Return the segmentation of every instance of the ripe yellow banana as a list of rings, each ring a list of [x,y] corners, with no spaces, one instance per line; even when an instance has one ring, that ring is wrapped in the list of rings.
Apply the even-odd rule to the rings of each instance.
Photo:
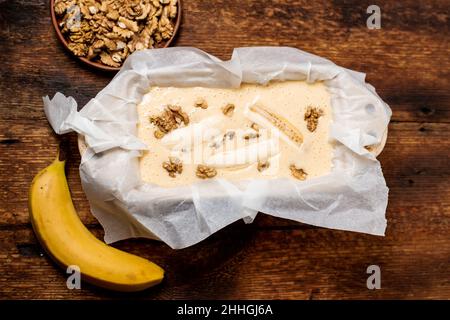
[[[61,161],[58,156],[52,164],[37,174],[32,183],[29,195],[29,207],[32,224],[37,237],[50,256],[59,264],[65,267],[76,264],[80,269],[82,279],[98,286],[117,291],[139,291],[160,283],[164,275],[164,271],[157,265],[145,259],[119,250],[107,245],[98,239],[83,225],[78,216],[73,205],[64,171],[65,161]]]

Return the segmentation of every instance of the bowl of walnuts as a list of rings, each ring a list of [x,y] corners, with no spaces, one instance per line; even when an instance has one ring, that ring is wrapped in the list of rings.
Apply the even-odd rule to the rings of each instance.
[[[178,31],[181,18],[181,7],[180,0],[50,0],[52,22],[59,40],[71,53],[85,63],[98,69],[109,71],[115,71],[119,70],[126,58],[135,51],[152,48],[161,48],[169,46]]]

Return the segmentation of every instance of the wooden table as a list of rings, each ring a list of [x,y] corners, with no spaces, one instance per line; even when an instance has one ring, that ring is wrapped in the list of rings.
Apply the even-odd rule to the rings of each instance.
[[[376,1],[382,12],[382,29],[370,31],[366,26],[366,8],[374,1],[296,1],[224,0],[204,1],[184,0],[183,22],[175,46],[195,46],[223,59],[228,59],[234,47],[263,45],[296,47],[330,59],[342,66],[367,73],[367,79],[393,110],[386,148],[379,158],[390,190],[387,215],[388,225],[386,236],[382,237],[319,228],[261,215],[250,225],[239,222],[227,227],[201,243],[185,250],[173,250],[161,242],[146,240],[130,240],[117,243],[118,248],[152,259],[166,269],[167,277],[161,285],[138,294],[129,295],[107,292],[83,283],[82,290],[68,290],[65,285],[66,275],[44,254],[31,229],[27,206],[27,192],[33,176],[53,160],[59,138],[52,131],[45,118],[41,97],[58,91],[73,96],[82,106],[111,80],[112,75],[91,70],[78,62],[65,52],[57,40],[50,21],[48,0],[7,0],[0,3],[0,298],[104,299],[129,297],[143,299],[309,299],[450,298],[450,176],[449,155],[450,147],[449,0],[429,1]],[[100,238],[103,230],[89,212],[89,207],[80,185],[78,167],[80,158],[76,149],[76,136],[71,133],[72,155],[68,165],[68,178],[75,205],[84,223]],[[382,289],[368,291],[366,268],[370,265],[380,265]]]

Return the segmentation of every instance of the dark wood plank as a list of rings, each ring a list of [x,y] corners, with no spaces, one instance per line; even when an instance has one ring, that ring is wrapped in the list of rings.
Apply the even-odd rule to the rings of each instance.
[[[183,250],[172,250],[163,244],[148,240],[126,241],[119,243],[117,247],[151,259],[165,268],[167,277],[161,285],[136,295],[111,293],[83,283],[81,290],[67,290],[65,283],[65,274],[43,254],[30,229],[0,230],[0,256],[5,263],[0,264],[0,296],[7,298],[36,298],[93,299],[130,297],[142,299],[249,299],[257,297],[264,299],[336,299],[437,298],[448,298],[450,291],[450,272],[448,268],[450,251],[447,233],[434,232],[428,228],[416,230],[405,217],[393,226],[396,230],[385,238],[325,229],[309,228],[305,229],[263,230],[237,223],[219,232],[200,244]],[[366,268],[373,264],[379,265],[382,273],[382,289],[374,291],[366,288]]]
[[[433,207],[443,211],[450,206],[450,179],[449,155],[450,143],[450,124],[442,123],[419,124],[418,123],[391,123],[389,131],[389,136],[386,147],[380,157],[387,183],[390,188],[389,212],[402,212],[409,215],[410,208],[416,208],[415,211],[426,210]],[[40,170],[50,164],[55,155],[58,139],[46,124],[40,122],[32,125],[17,121],[7,121],[7,127],[0,123],[0,183],[3,187],[0,202],[0,214],[3,218],[0,225],[14,225],[28,223],[27,196],[27,189],[34,175]],[[88,204],[81,187],[78,169],[80,158],[77,149],[76,134],[70,134],[71,157],[68,163],[68,176],[74,202],[84,222],[88,224],[95,224],[96,220],[90,214]],[[276,224],[291,225],[294,223],[277,219],[262,219],[269,225]]]
[[[428,4],[419,4],[412,0],[399,2],[389,1],[378,1],[382,11],[382,30],[367,30],[365,23],[366,15],[365,10],[371,1],[324,1],[320,2],[298,1],[217,1],[185,1],[182,26],[175,45],[184,46],[196,46],[223,59],[228,59],[234,47],[262,45],[279,45],[296,47],[328,58],[345,67],[366,72],[369,82],[373,84],[381,95],[395,110],[393,119],[399,121],[446,121],[450,116],[449,72],[450,66],[448,38],[449,34],[448,13],[448,1],[432,1]],[[0,37],[5,44],[0,53],[2,64],[0,91],[2,118],[11,120],[28,119],[43,119],[41,95],[53,95],[57,90],[75,97],[82,106],[110,81],[111,75],[91,70],[78,62],[67,54],[57,40],[50,22],[48,1],[5,1],[0,4]]]

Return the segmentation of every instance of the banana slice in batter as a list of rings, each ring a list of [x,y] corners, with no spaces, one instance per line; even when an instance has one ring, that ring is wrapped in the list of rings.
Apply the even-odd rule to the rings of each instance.
[[[249,110],[256,113],[265,119],[277,129],[286,136],[299,147],[303,144],[303,136],[301,132],[291,123],[286,119],[270,110],[266,107],[261,104],[257,103],[250,106]]]

